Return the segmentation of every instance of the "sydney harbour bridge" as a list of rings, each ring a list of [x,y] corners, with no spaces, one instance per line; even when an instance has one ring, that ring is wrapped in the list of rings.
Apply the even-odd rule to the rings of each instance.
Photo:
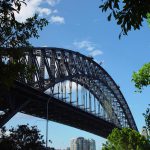
[[[15,82],[9,93],[1,92],[0,107],[0,128],[4,125],[18,112],[19,112],[38,117],[45,119],[47,118],[50,120],[84,130],[103,137],[107,137],[109,133],[111,133],[112,129],[117,128],[129,127],[137,131],[137,128],[134,119],[126,101],[119,87],[107,72],[97,63],[91,58],[74,51],[69,50],[60,48],[37,47],[25,53],[23,58],[19,61],[29,66],[34,66],[35,70],[32,76],[29,80],[24,74],[20,74],[19,78]],[[3,90],[3,87],[0,87],[1,91]]]

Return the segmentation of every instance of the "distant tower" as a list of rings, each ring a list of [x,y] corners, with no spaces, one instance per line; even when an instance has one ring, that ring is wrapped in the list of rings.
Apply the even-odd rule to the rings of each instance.
[[[96,150],[95,142],[96,141],[92,139],[88,139],[88,140],[82,137],[77,137],[79,138],[73,139],[71,140],[70,149],[71,150]]]
[[[86,139],[84,139],[82,145],[82,149],[85,150],[89,150],[89,141]]]
[[[87,140],[89,141],[89,150],[96,150],[95,140],[91,139]]]
[[[77,148],[77,140],[76,139],[72,139],[70,145],[70,150],[76,150]]]
[[[148,131],[146,127],[147,126],[143,126],[141,134],[142,135],[147,139],[148,139]]]
[[[88,141],[86,140],[82,137],[77,137],[79,138],[73,139],[72,138],[71,143],[70,150],[88,150]]]

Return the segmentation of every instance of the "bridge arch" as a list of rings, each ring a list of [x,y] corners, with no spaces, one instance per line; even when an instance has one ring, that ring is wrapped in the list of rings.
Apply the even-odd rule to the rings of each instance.
[[[29,85],[38,90],[43,92],[50,88],[53,88],[57,83],[62,82],[66,80],[73,81],[79,84],[89,90],[96,98],[108,114],[110,121],[118,127],[129,127],[133,129],[138,130],[135,123],[131,112],[125,99],[118,86],[108,73],[98,64],[91,58],[77,52],[65,49],[60,48],[46,47],[45,48],[41,47],[35,47],[30,52],[26,52],[25,58],[23,59],[26,64],[35,66],[35,73],[33,77],[31,82],[23,77],[20,78],[20,81],[25,83]]]

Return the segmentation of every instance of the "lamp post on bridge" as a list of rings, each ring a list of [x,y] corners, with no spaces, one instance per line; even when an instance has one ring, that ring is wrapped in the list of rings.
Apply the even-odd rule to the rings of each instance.
[[[47,112],[46,115],[46,150],[48,147],[48,119],[49,109],[49,105],[50,97],[47,101],[46,112]]]
[[[49,102],[51,98],[52,97],[49,97],[46,104],[46,149],[48,149],[48,120],[49,122],[48,118],[49,119],[48,115],[49,117]],[[50,94],[54,95],[53,94],[54,90],[53,86],[50,90]]]

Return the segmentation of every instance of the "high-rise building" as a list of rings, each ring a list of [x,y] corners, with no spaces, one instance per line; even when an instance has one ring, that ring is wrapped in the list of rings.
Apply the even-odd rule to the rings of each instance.
[[[76,139],[72,139],[70,145],[70,150],[75,150],[76,148],[76,144],[77,146],[76,141]]]
[[[95,140],[91,139],[87,140],[89,141],[89,150],[96,150],[96,147]]]
[[[88,140],[82,137],[77,137],[79,138],[73,139],[71,141],[70,146],[70,150],[96,150],[95,141],[92,139],[88,139]]]
[[[148,131],[146,127],[147,126],[143,126],[141,134],[142,135],[147,139],[148,139]]]
[[[89,141],[86,139],[83,140],[83,145],[82,150],[89,150]]]

